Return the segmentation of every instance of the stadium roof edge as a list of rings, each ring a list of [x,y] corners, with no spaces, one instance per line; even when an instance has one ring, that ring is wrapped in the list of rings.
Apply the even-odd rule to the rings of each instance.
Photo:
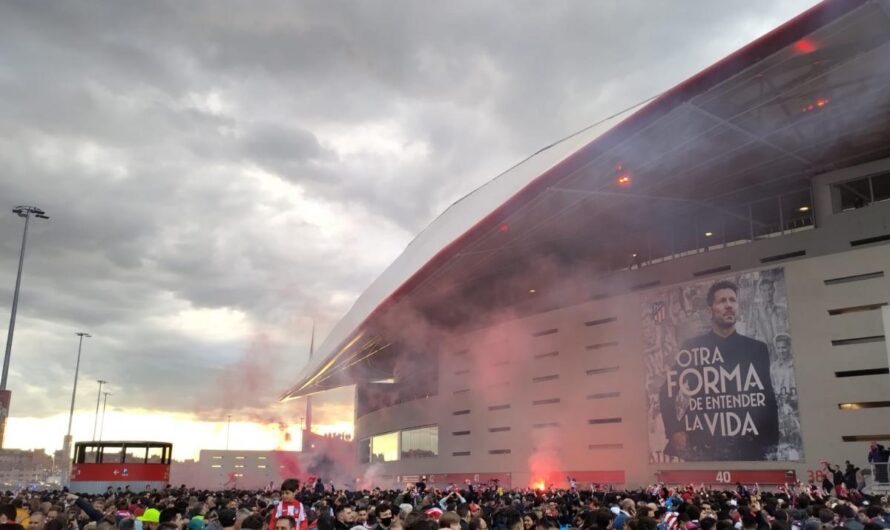
[[[602,124],[608,127],[596,127],[565,142],[547,147],[455,202],[415,237],[400,255],[359,297],[353,306],[328,335],[294,386],[281,395],[283,401],[326,389],[313,385],[314,380],[335,361],[366,324],[406,295],[468,243],[483,233],[494,229],[527,200],[546,189],[556,179],[580,167],[595,154],[610,149],[627,137],[646,127],[679,105],[727,80],[769,56],[797,42],[816,30],[874,0],[826,0],[814,6],[665,92],[612,127],[615,120],[607,120]]]

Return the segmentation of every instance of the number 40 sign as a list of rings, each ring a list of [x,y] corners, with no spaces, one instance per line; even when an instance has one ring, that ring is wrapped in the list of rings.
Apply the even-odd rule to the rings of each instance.
[[[796,481],[794,470],[775,470],[715,469],[713,470],[662,470],[658,472],[659,481],[669,484],[697,484],[701,483],[722,485],[738,483],[747,484],[782,484]]]

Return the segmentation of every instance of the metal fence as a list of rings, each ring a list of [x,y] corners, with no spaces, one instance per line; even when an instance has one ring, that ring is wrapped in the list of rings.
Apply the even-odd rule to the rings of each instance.
[[[890,462],[884,462],[882,463],[872,463],[872,477],[875,485],[890,485]]]

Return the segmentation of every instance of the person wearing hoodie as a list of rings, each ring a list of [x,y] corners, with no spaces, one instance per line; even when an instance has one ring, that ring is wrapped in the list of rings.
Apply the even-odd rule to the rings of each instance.
[[[615,530],[624,530],[628,520],[634,517],[636,513],[635,503],[632,499],[627,498],[620,501],[617,507],[613,507],[612,511],[615,515],[615,519],[613,520],[612,527]]]

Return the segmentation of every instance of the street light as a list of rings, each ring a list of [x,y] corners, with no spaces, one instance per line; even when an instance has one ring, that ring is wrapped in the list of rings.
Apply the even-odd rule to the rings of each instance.
[[[96,414],[94,422],[94,430],[92,440],[96,442],[96,436],[98,425],[99,406],[101,401],[102,393],[102,386],[109,382],[101,379],[97,381],[99,384],[99,389],[97,399]]]
[[[25,219],[19,262],[11,313],[2,371],[0,378],[0,448],[2,448],[5,429],[12,394],[7,390],[7,383],[16,316],[27,237],[28,226],[31,215],[41,219],[50,219],[43,210],[34,206],[20,205],[11,210],[17,215]]]
[[[231,415],[227,415],[227,422],[226,441],[226,445],[225,447],[227,453],[229,449],[230,428],[231,424]]]
[[[67,478],[70,473],[71,451],[72,437],[71,433],[75,403],[79,371],[79,366],[81,357],[82,345],[84,337],[91,338],[90,334],[83,332],[77,332],[76,335],[79,336],[79,341],[77,357],[75,369],[74,380],[69,417],[68,429],[63,441],[63,451],[68,463],[66,469],[66,484]]]
[[[102,417],[100,429],[99,434],[99,441],[101,441],[103,436],[104,428],[104,421],[106,412],[107,400],[108,396],[113,394],[107,392],[103,392],[104,397],[102,409]]]
[[[23,263],[25,253],[29,221],[32,214],[36,217],[42,219],[50,219],[43,210],[33,206],[27,206],[24,205],[15,207],[12,211],[17,215],[25,219],[22,242],[19,260],[18,269],[11,314],[2,372],[2,377],[0,377],[0,390],[6,390],[11,352],[21,280],[22,275]]]
[[[72,394],[67,433],[66,437],[71,438],[71,433],[75,403],[79,371],[79,366],[81,357],[82,345],[84,337],[91,338],[90,334],[83,332],[77,332],[76,335],[79,336],[79,342],[76,362]]]

